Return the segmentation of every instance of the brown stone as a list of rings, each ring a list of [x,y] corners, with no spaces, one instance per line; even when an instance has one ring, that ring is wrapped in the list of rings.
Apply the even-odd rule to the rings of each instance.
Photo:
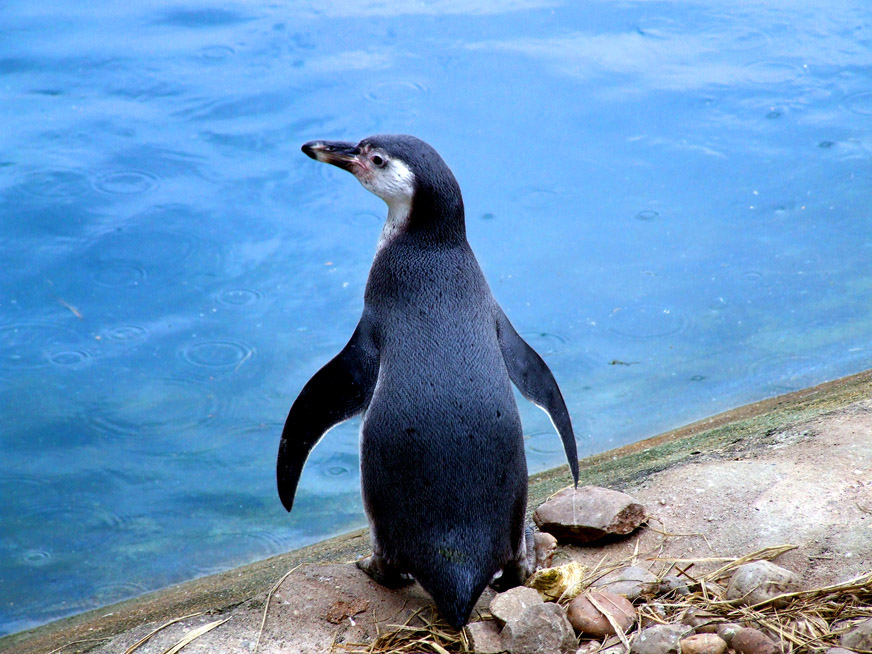
[[[679,641],[681,654],[723,654],[727,648],[727,643],[715,634],[709,633],[702,633],[689,636]]]
[[[743,628],[741,625],[734,623],[723,623],[718,626],[716,633],[720,637],[731,647],[733,637]]]
[[[596,541],[608,536],[622,536],[631,533],[646,519],[645,508],[627,494],[595,486],[583,486],[576,489],[568,488],[556,494],[535,510],[533,517],[540,530],[553,534],[560,540],[582,544]]]
[[[554,554],[557,548],[557,539],[551,534],[543,532],[536,532],[534,536],[534,548],[536,564],[536,569],[546,568],[551,567]]]
[[[494,620],[486,620],[468,624],[463,628],[470,646],[471,651],[477,654],[499,654],[507,650],[503,645],[499,626]]]
[[[594,591],[580,595],[571,601],[567,608],[568,618],[573,627],[580,633],[599,638],[615,634],[615,629],[603,612],[607,613],[623,632],[627,631],[636,619],[636,611],[632,604],[624,597],[607,591]]]
[[[738,567],[733,574],[726,592],[727,599],[749,606],[770,600],[782,594],[793,592],[799,589],[799,577],[793,572],[768,561],[761,560],[751,562]],[[779,606],[786,604],[788,600],[775,600],[774,605]]]
[[[490,602],[490,611],[501,627],[513,619],[520,617],[524,610],[530,606],[544,603],[537,590],[527,587],[519,586],[498,594]]]
[[[507,622],[502,632],[502,644],[512,654],[575,654],[577,643],[573,629],[561,607],[553,602],[535,604],[527,607],[520,616]]]
[[[737,631],[730,642],[730,647],[735,650],[738,654],[780,654],[780,647],[763,633],[757,629],[749,628],[742,628]]]

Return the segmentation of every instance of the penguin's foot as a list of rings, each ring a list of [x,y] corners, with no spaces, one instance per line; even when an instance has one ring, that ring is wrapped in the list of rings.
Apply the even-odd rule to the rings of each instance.
[[[552,535],[544,532],[536,532],[530,527],[526,527],[523,542],[517,559],[508,563],[490,582],[491,587],[500,592],[524,584],[529,577],[537,570],[551,566],[553,555],[557,546],[557,541]]]
[[[378,583],[388,588],[394,589],[409,585],[415,581],[412,577],[387,563],[384,558],[375,554],[356,560],[356,566],[367,574]]]

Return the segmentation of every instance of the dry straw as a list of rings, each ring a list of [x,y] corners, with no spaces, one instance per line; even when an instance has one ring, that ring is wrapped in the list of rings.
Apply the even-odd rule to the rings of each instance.
[[[658,596],[653,593],[636,601],[639,618],[637,629],[655,624],[678,624],[690,613],[707,618],[713,624],[732,622],[768,631],[770,636],[780,640],[783,654],[815,654],[838,644],[839,637],[863,619],[872,618],[872,571],[842,583],[783,594],[752,606],[739,606],[725,597],[730,576],[739,566],[752,561],[773,559],[796,547],[790,544],[762,549],[740,557],[668,558],[656,553],[646,555],[635,552],[626,560],[608,562],[604,559],[590,572],[576,562],[536,572],[526,584],[539,590],[544,599],[564,605],[593,585],[608,572],[634,564],[660,565],[659,579],[671,573],[680,575],[688,585],[680,593],[675,591]],[[415,613],[403,625],[391,625],[371,643],[334,645],[334,651],[341,650],[353,654],[376,654],[421,652],[441,654],[470,652],[464,633],[458,633],[443,621],[433,609],[424,609]],[[628,639],[612,637],[601,644],[602,648],[620,644],[625,652],[628,648]],[[694,576],[692,569],[717,566],[713,571]],[[491,619],[486,613],[482,619]]]

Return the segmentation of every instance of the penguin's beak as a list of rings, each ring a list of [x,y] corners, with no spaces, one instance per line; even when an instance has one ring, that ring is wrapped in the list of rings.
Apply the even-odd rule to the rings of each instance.
[[[331,164],[351,172],[354,164],[358,163],[359,147],[355,144],[347,142],[335,141],[311,141],[303,145],[301,149],[308,156],[318,161]]]

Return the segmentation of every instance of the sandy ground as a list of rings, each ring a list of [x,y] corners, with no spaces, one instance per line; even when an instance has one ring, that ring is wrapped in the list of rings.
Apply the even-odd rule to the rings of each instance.
[[[555,557],[555,565],[573,559],[594,567],[601,559],[620,560],[636,554],[640,564],[658,573],[670,558],[692,559],[742,555],[771,545],[794,544],[799,548],[780,557],[777,562],[798,572],[809,586],[846,580],[872,568],[872,373],[864,374],[733,411],[627,448],[582,461],[582,482],[608,486],[630,493],[647,507],[650,525],[624,540],[599,547],[561,547]],[[0,640],[0,651],[123,653],[161,625],[198,611],[206,612],[174,622],[135,649],[138,654],[164,653],[197,627],[215,625],[184,647],[184,652],[238,653],[258,651],[263,653],[344,651],[343,645],[369,641],[390,624],[403,623],[413,612],[432,605],[420,586],[393,591],[381,588],[351,564],[355,556],[367,553],[366,535],[357,533],[312,548],[140,598]],[[570,480],[564,467],[531,479],[531,509]],[[479,603],[485,607],[490,590]]]

